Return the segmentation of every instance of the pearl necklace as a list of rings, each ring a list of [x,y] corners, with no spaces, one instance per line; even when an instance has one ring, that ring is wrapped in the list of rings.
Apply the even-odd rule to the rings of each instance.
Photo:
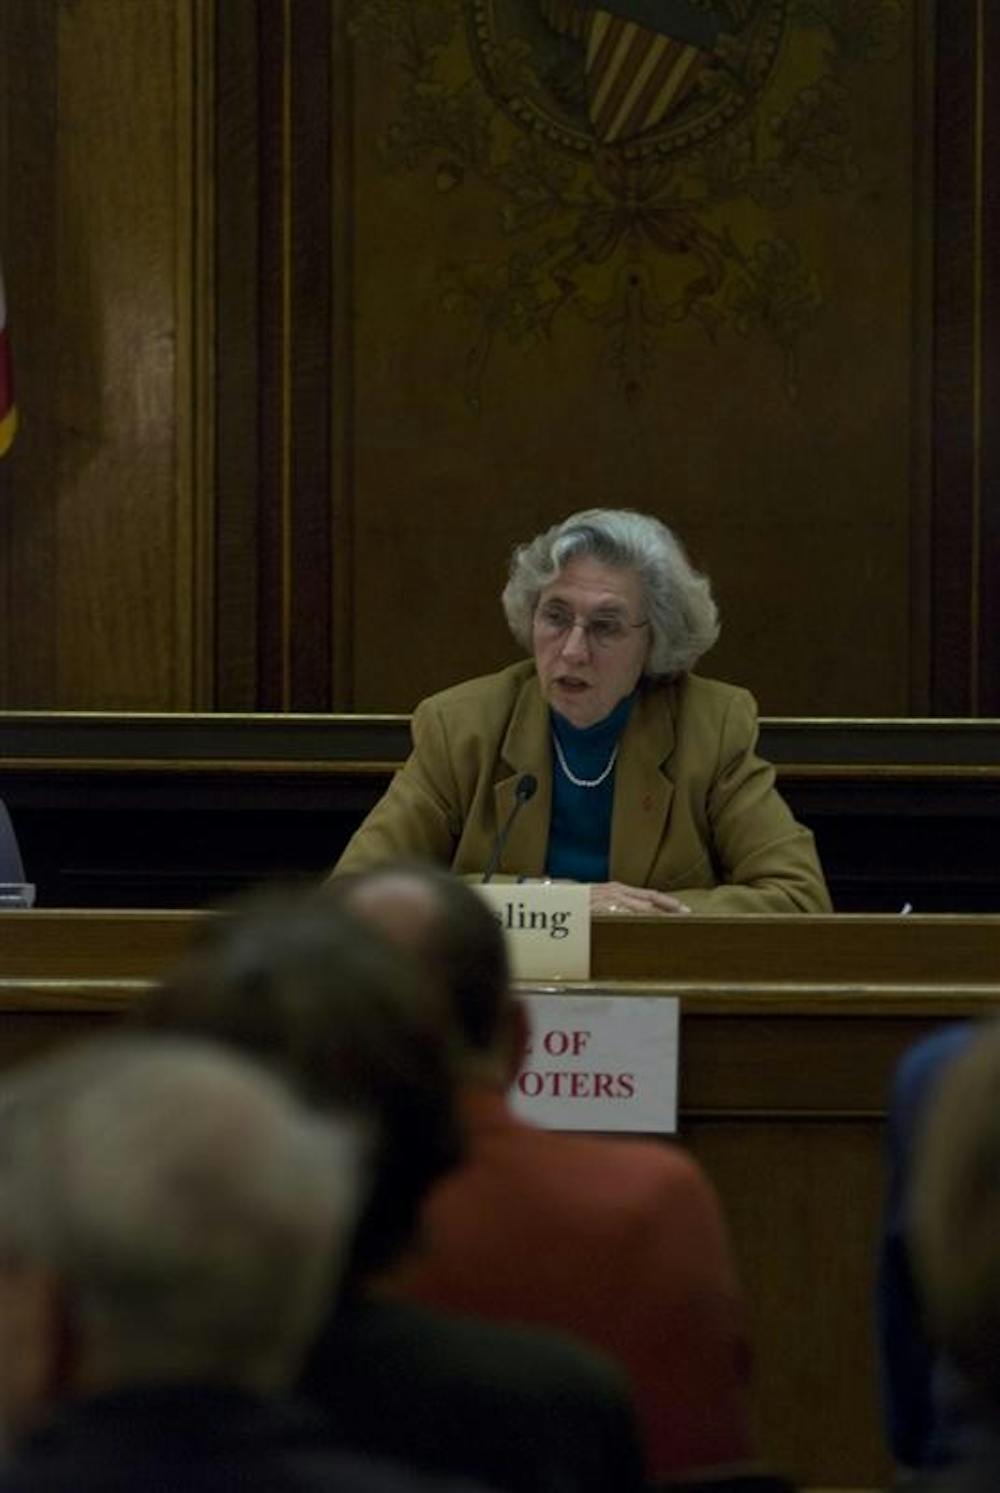
[[[599,776],[591,780],[584,779],[575,775],[570,769],[557,735],[553,732],[552,740],[559,764],[566,778],[575,786],[580,788],[591,789],[601,785],[609,776],[614,767],[618,753],[619,743],[615,744],[608,761],[604,769]]]

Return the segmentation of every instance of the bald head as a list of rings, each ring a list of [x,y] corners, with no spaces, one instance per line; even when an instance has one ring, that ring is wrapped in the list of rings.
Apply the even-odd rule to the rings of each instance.
[[[513,1005],[506,948],[498,920],[477,893],[451,874],[427,863],[388,866],[337,880],[332,891],[354,915],[418,960],[445,995],[445,1017],[456,1040],[471,1054],[484,1055],[507,1050]]]
[[[442,909],[436,889],[417,872],[404,869],[393,869],[361,877],[355,884],[348,901],[352,912],[398,947],[426,962],[428,947],[442,918]]]

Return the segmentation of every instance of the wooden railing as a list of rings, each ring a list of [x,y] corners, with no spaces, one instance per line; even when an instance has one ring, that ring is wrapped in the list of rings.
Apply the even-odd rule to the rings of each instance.
[[[317,875],[330,866],[409,749],[409,721],[403,716],[0,714],[0,796],[8,802],[41,905],[178,907],[202,905],[253,881],[282,874]],[[921,912],[984,913],[1000,909],[1000,868],[985,826],[1000,814],[1000,723],[993,721],[905,721],[764,720],[760,750],[777,765],[779,785],[799,818],[814,830],[837,907],[840,911],[895,912],[908,902]]]

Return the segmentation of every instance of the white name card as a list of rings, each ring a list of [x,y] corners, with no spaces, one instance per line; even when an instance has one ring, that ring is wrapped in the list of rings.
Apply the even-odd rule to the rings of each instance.
[[[531,1040],[525,1062],[508,1094],[513,1108],[520,1117],[549,1129],[670,1133],[676,1131],[679,1040],[679,1002],[677,998],[603,994],[574,995],[531,993],[522,995],[529,1017]]]
[[[583,884],[528,884],[510,883],[472,884],[492,907],[505,932],[513,979],[518,980],[588,980],[590,973],[590,888]]]

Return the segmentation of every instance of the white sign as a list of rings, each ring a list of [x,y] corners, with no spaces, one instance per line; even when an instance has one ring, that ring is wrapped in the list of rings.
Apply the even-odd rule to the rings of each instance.
[[[493,909],[505,932],[513,979],[518,980],[588,980],[590,973],[590,888],[583,884],[471,883]]]
[[[523,1066],[508,1095],[517,1115],[549,1129],[670,1133],[676,1130],[679,1035],[679,999],[602,993],[585,995],[522,993],[530,1024],[530,1044]]]

